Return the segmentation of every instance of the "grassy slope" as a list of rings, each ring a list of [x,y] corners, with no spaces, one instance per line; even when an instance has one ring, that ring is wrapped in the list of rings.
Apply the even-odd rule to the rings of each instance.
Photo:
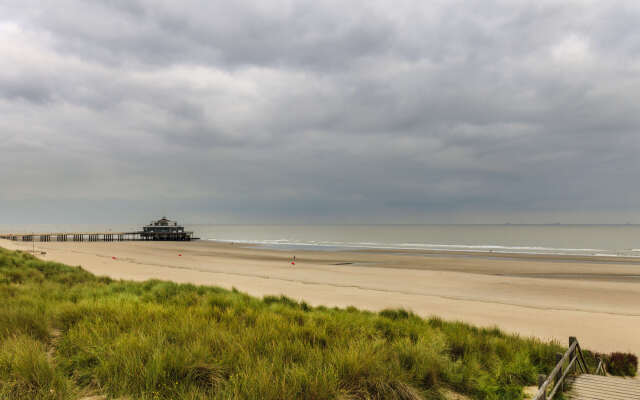
[[[505,334],[496,329],[480,329],[461,323],[452,323],[433,318],[426,320],[401,310],[372,313],[349,309],[312,308],[283,297],[256,298],[234,291],[156,281],[138,283],[97,277],[79,268],[37,260],[27,254],[0,250],[0,399],[65,399],[95,393],[116,397],[155,399],[247,398],[252,399],[418,399],[440,399],[442,390],[449,389],[479,399],[521,399],[523,385],[534,385],[537,374],[547,372],[553,367],[555,354],[563,350],[560,346]]]

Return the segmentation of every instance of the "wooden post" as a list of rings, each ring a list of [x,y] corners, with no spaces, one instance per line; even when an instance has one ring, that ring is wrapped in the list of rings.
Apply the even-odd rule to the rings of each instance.
[[[538,376],[538,388],[541,388],[544,383],[546,379],[546,376],[541,374],[539,375]],[[547,398],[546,389],[544,392],[543,390],[542,396],[540,400],[546,400]]]
[[[561,378],[563,374],[563,367],[561,364],[559,372],[556,376],[554,387],[557,385]],[[563,356],[563,354],[561,353],[556,353],[556,364],[558,364],[561,360]],[[560,387],[561,392],[564,392],[564,383],[563,381],[561,388]]]
[[[569,338],[569,346],[570,348],[573,344],[573,343],[577,341],[577,339],[578,338],[571,336]],[[579,360],[576,360],[575,364],[574,362],[574,371],[572,372],[576,373],[578,370],[578,366]],[[569,360],[572,360],[576,354],[576,353],[575,349],[571,354],[570,353]]]

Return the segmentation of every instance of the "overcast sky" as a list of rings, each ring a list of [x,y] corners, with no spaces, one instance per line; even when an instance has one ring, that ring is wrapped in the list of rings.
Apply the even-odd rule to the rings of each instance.
[[[187,222],[415,222],[579,222],[640,223],[640,3],[636,1],[289,1],[3,0],[0,6],[0,223],[114,222],[145,221],[162,213]]]

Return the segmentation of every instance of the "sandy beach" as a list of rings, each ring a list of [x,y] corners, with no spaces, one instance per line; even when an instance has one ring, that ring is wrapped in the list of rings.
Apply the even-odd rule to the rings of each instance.
[[[393,307],[409,309],[422,316],[435,316],[485,326],[496,326],[508,332],[567,342],[569,336],[577,336],[584,347],[596,351],[628,351],[640,353],[640,261],[632,259],[511,255],[479,253],[446,253],[411,251],[283,251],[203,241],[187,242],[97,242],[35,243],[40,258],[81,266],[95,274],[120,279],[140,280],[157,279],[233,288],[257,296],[281,294],[316,305],[347,307],[352,306],[373,311]],[[9,249],[31,250],[32,243],[0,241],[0,246]],[[296,255],[295,267],[290,263]]]

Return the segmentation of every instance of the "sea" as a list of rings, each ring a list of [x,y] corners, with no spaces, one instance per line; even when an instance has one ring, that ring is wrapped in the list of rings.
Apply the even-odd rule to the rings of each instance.
[[[462,252],[470,251],[477,252],[517,254],[548,254],[611,257],[617,256],[640,257],[640,225],[629,224],[621,225],[524,225],[512,224],[490,225],[415,225],[411,224],[359,225],[276,225],[185,224],[186,229],[193,231],[200,240],[253,245],[271,249],[292,250],[346,250],[363,249],[426,250]],[[29,232],[108,231],[126,231],[139,230],[139,226],[94,224],[78,225],[0,225],[0,232],[25,233]]]

